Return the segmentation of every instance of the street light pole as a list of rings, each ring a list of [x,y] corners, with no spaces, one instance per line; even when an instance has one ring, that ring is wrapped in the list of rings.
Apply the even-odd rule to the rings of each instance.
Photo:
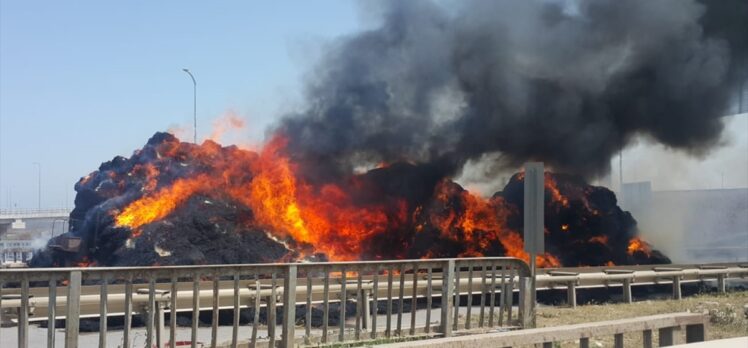
[[[193,82],[193,107],[194,135],[193,140],[196,145],[197,143],[197,131],[196,110],[196,81],[193,75],[187,68],[183,68],[182,70],[188,74],[191,78]]]
[[[33,162],[33,165],[37,166],[38,172],[38,210],[41,210],[41,164],[38,162]]]

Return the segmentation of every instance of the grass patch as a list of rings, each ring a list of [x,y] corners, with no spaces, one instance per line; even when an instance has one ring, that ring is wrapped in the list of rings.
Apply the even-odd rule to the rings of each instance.
[[[703,294],[687,297],[680,300],[651,300],[636,302],[631,304],[609,303],[579,306],[575,309],[559,307],[538,307],[537,312],[537,327],[547,327],[599,321],[622,319],[644,316],[680,312],[705,313],[709,315],[709,324],[706,330],[708,340],[737,337],[748,335],[748,321],[745,316],[743,306],[748,303],[748,291],[736,291],[722,295],[714,294]],[[601,337],[590,340],[590,346],[605,347],[613,346],[613,337]],[[641,344],[641,332],[624,335],[626,346],[637,346]],[[570,342],[559,345],[561,347],[575,347],[579,343]],[[655,343],[657,339],[655,331],[654,336]]]

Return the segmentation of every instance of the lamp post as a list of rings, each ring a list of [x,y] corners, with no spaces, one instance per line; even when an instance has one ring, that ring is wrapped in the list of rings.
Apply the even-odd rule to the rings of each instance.
[[[38,162],[33,162],[33,165],[37,166],[38,172],[38,210],[41,210],[41,164]]]
[[[197,143],[197,134],[196,107],[196,81],[192,73],[186,68],[181,69],[188,74],[191,78],[193,82],[193,111],[194,131],[194,135],[193,140],[196,145]]]

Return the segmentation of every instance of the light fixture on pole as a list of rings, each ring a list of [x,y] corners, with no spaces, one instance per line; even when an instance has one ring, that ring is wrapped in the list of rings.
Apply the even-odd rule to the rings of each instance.
[[[186,68],[181,69],[188,74],[191,78],[193,82],[193,107],[194,135],[193,140],[196,145],[197,143],[197,131],[196,110],[196,80],[191,72]]]

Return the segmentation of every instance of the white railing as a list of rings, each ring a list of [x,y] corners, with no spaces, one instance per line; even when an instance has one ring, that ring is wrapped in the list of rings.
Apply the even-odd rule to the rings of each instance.
[[[0,210],[0,220],[32,219],[37,218],[68,218],[70,214],[71,210],[67,209],[44,209],[40,210],[36,209],[23,209],[19,210]]]

